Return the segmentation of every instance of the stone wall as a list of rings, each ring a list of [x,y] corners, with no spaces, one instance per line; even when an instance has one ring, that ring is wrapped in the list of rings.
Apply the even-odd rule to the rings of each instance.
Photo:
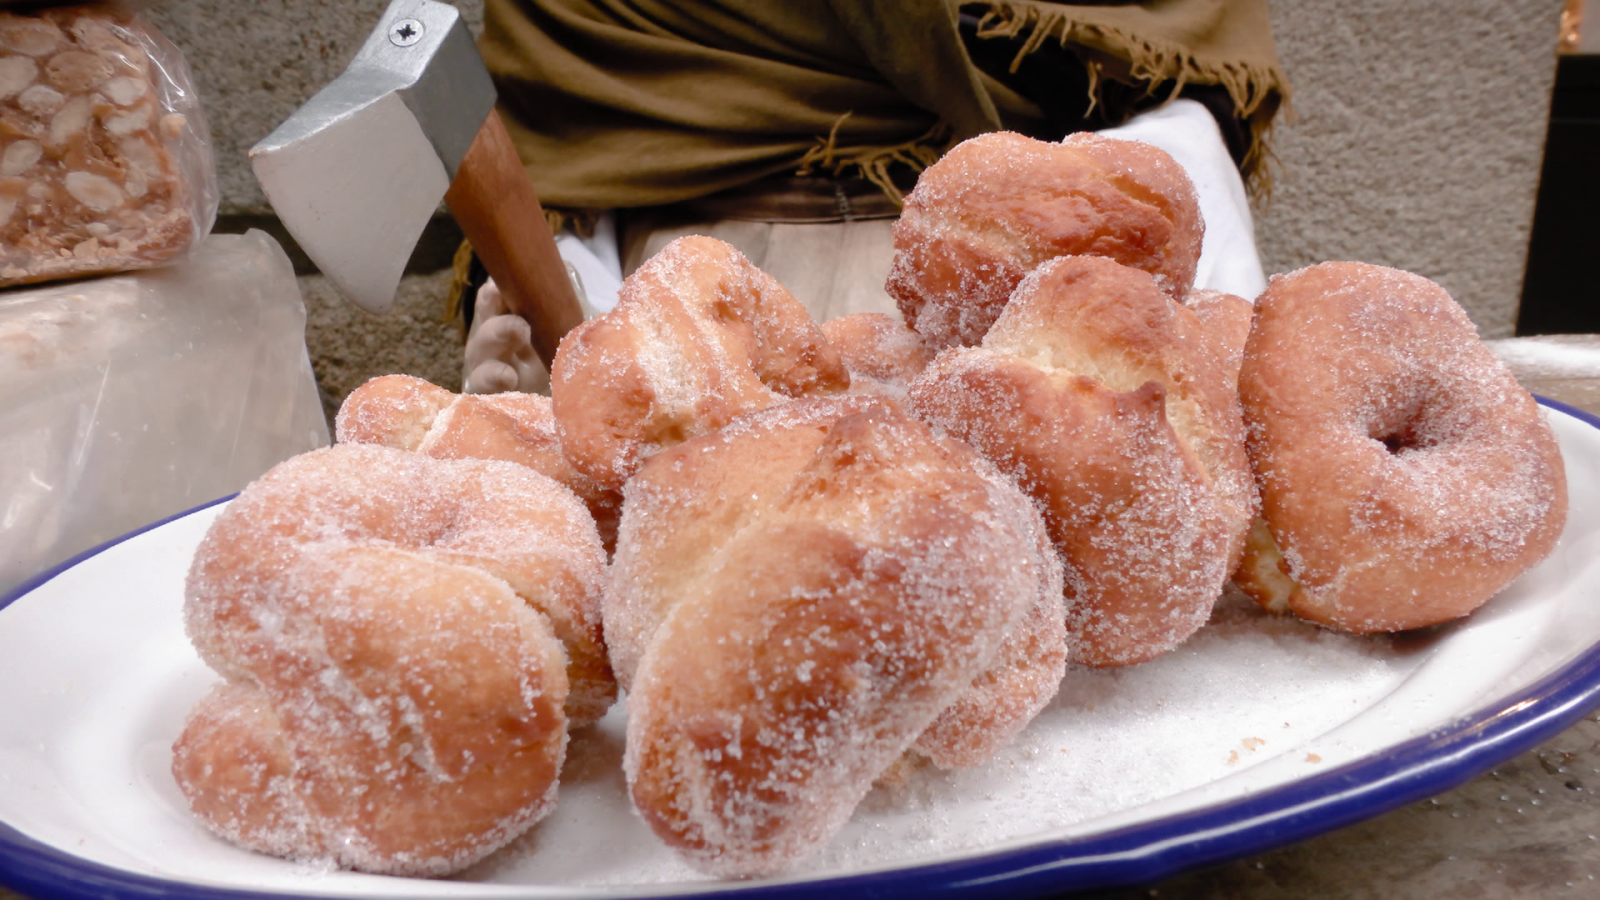
[[[1356,0],[1332,4],[1301,0],[1269,0],[1277,46],[1293,86],[1295,117],[1276,128],[1278,187],[1257,222],[1258,245],[1270,274],[1333,258],[1361,260],[1412,270],[1440,282],[1468,309],[1484,337],[1508,337],[1514,328],[1553,87],[1561,0],[1472,0],[1468,2]]]

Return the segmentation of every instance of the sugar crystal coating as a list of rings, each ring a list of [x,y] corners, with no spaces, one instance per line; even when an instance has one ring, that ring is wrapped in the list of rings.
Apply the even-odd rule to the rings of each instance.
[[[1228,383],[1236,388],[1246,343],[1253,323],[1254,301],[1221,291],[1196,289],[1184,297],[1183,304],[1192,311],[1215,340],[1215,352],[1226,368]]]
[[[1242,586],[1264,605],[1355,632],[1404,630],[1445,621],[1468,613],[1555,547],[1566,517],[1566,482],[1558,444],[1538,405],[1480,339],[1465,312],[1440,286],[1415,274],[1363,263],[1329,262],[1273,278],[1260,300],[1239,378],[1252,460],[1261,482],[1264,523],[1256,528]]]
[[[1000,132],[977,136],[958,145],[922,174],[894,228],[895,257],[885,286],[909,324],[935,348],[978,345],[1022,278],[1043,262],[1063,255],[1102,256],[1148,272],[1171,298],[1181,299],[1193,284],[1204,228],[1194,188],[1183,168],[1165,152],[1150,145],[1089,134],[1075,135],[1060,143],[1038,141],[1014,133]]]
[[[510,841],[550,810],[566,745],[567,656],[557,635],[574,610],[599,603],[604,556],[590,520],[571,491],[523,467],[508,462],[441,460],[384,447],[344,444],[291,458],[250,485],[219,515],[196,551],[185,591],[185,626],[200,656],[227,680],[196,708],[174,746],[173,774],[200,819],[223,837],[263,852],[389,874],[439,875],[458,870]]]
[[[932,355],[920,335],[897,317],[886,313],[866,312],[837,317],[822,324],[823,333],[839,353],[850,375],[851,393],[868,393],[903,401],[907,385],[931,362]]]
[[[910,387],[910,409],[974,447],[1019,483],[1043,508],[1051,538],[1064,559],[1075,660],[1092,666],[1139,663],[1172,649],[1204,624],[1242,548],[1255,508],[1255,491],[1243,447],[1243,430],[1236,397],[1211,339],[1191,312],[1168,299],[1145,273],[1107,259],[1068,256],[1045,263],[1024,279],[980,347],[948,349]]]
[[[787,398],[843,392],[850,380],[844,365],[803,306],[779,284],[732,247],[711,237],[691,236],[672,241],[625,280],[613,310],[580,325],[563,338],[552,366],[552,398],[563,450],[575,468],[605,488],[619,488],[647,457],[692,437],[720,428],[738,414],[778,404]]]
[[[842,826],[874,780],[966,695],[1002,684],[1041,691],[1006,709],[969,710],[928,743],[954,765],[1006,742],[1053,696],[1065,659],[1057,564],[1044,548],[1038,514],[1022,495],[957,442],[942,440],[881,399],[795,400],[739,418],[725,428],[652,457],[628,485],[621,534],[604,611],[616,669],[630,696],[626,770],[633,801],[653,831],[694,865],[714,874],[744,876],[782,872],[810,854]],[[1039,670],[1030,672],[1007,637],[1033,622],[1019,647],[1039,651]],[[949,733],[964,727],[989,733],[966,742]]]
[[[414,376],[392,374],[375,377],[351,392],[342,403],[336,419],[336,440],[349,443],[375,443],[449,459],[498,459],[522,464],[565,485],[584,501],[608,550],[614,543],[621,502],[620,491],[604,488],[574,468],[563,453],[550,398],[534,393],[458,394]],[[577,717],[587,722],[604,712],[613,697],[600,697]]]

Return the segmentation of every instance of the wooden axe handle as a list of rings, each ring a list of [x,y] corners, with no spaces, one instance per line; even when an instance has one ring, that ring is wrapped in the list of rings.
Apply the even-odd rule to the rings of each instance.
[[[445,201],[483,265],[499,287],[509,309],[529,321],[533,346],[547,367],[552,365],[559,339],[583,320],[577,297],[539,200],[497,110],[491,110],[460,164],[457,174],[445,195]]]

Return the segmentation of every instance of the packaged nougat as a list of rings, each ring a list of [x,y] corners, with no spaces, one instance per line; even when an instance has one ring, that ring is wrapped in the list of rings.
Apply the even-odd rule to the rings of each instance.
[[[219,200],[209,135],[192,79],[180,52],[138,15],[88,5],[28,11],[0,10],[0,287],[144,268],[184,254],[210,230]]]

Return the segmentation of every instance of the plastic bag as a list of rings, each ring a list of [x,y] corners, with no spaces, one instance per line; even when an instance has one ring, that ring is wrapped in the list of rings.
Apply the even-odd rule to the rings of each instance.
[[[0,287],[139,269],[175,259],[193,248],[213,227],[219,200],[210,134],[188,67],[180,52],[138,15],[107,7],[78,6],[30,11],[0,9]]]
[[[0,596],[39,571],[129,531],[234,492],[284,458],[328,444],[329,431],[305,344],[305,310],[292,265],[281,247],[263,232],[212,236],[180,263],[143,272],[0,293]]]

